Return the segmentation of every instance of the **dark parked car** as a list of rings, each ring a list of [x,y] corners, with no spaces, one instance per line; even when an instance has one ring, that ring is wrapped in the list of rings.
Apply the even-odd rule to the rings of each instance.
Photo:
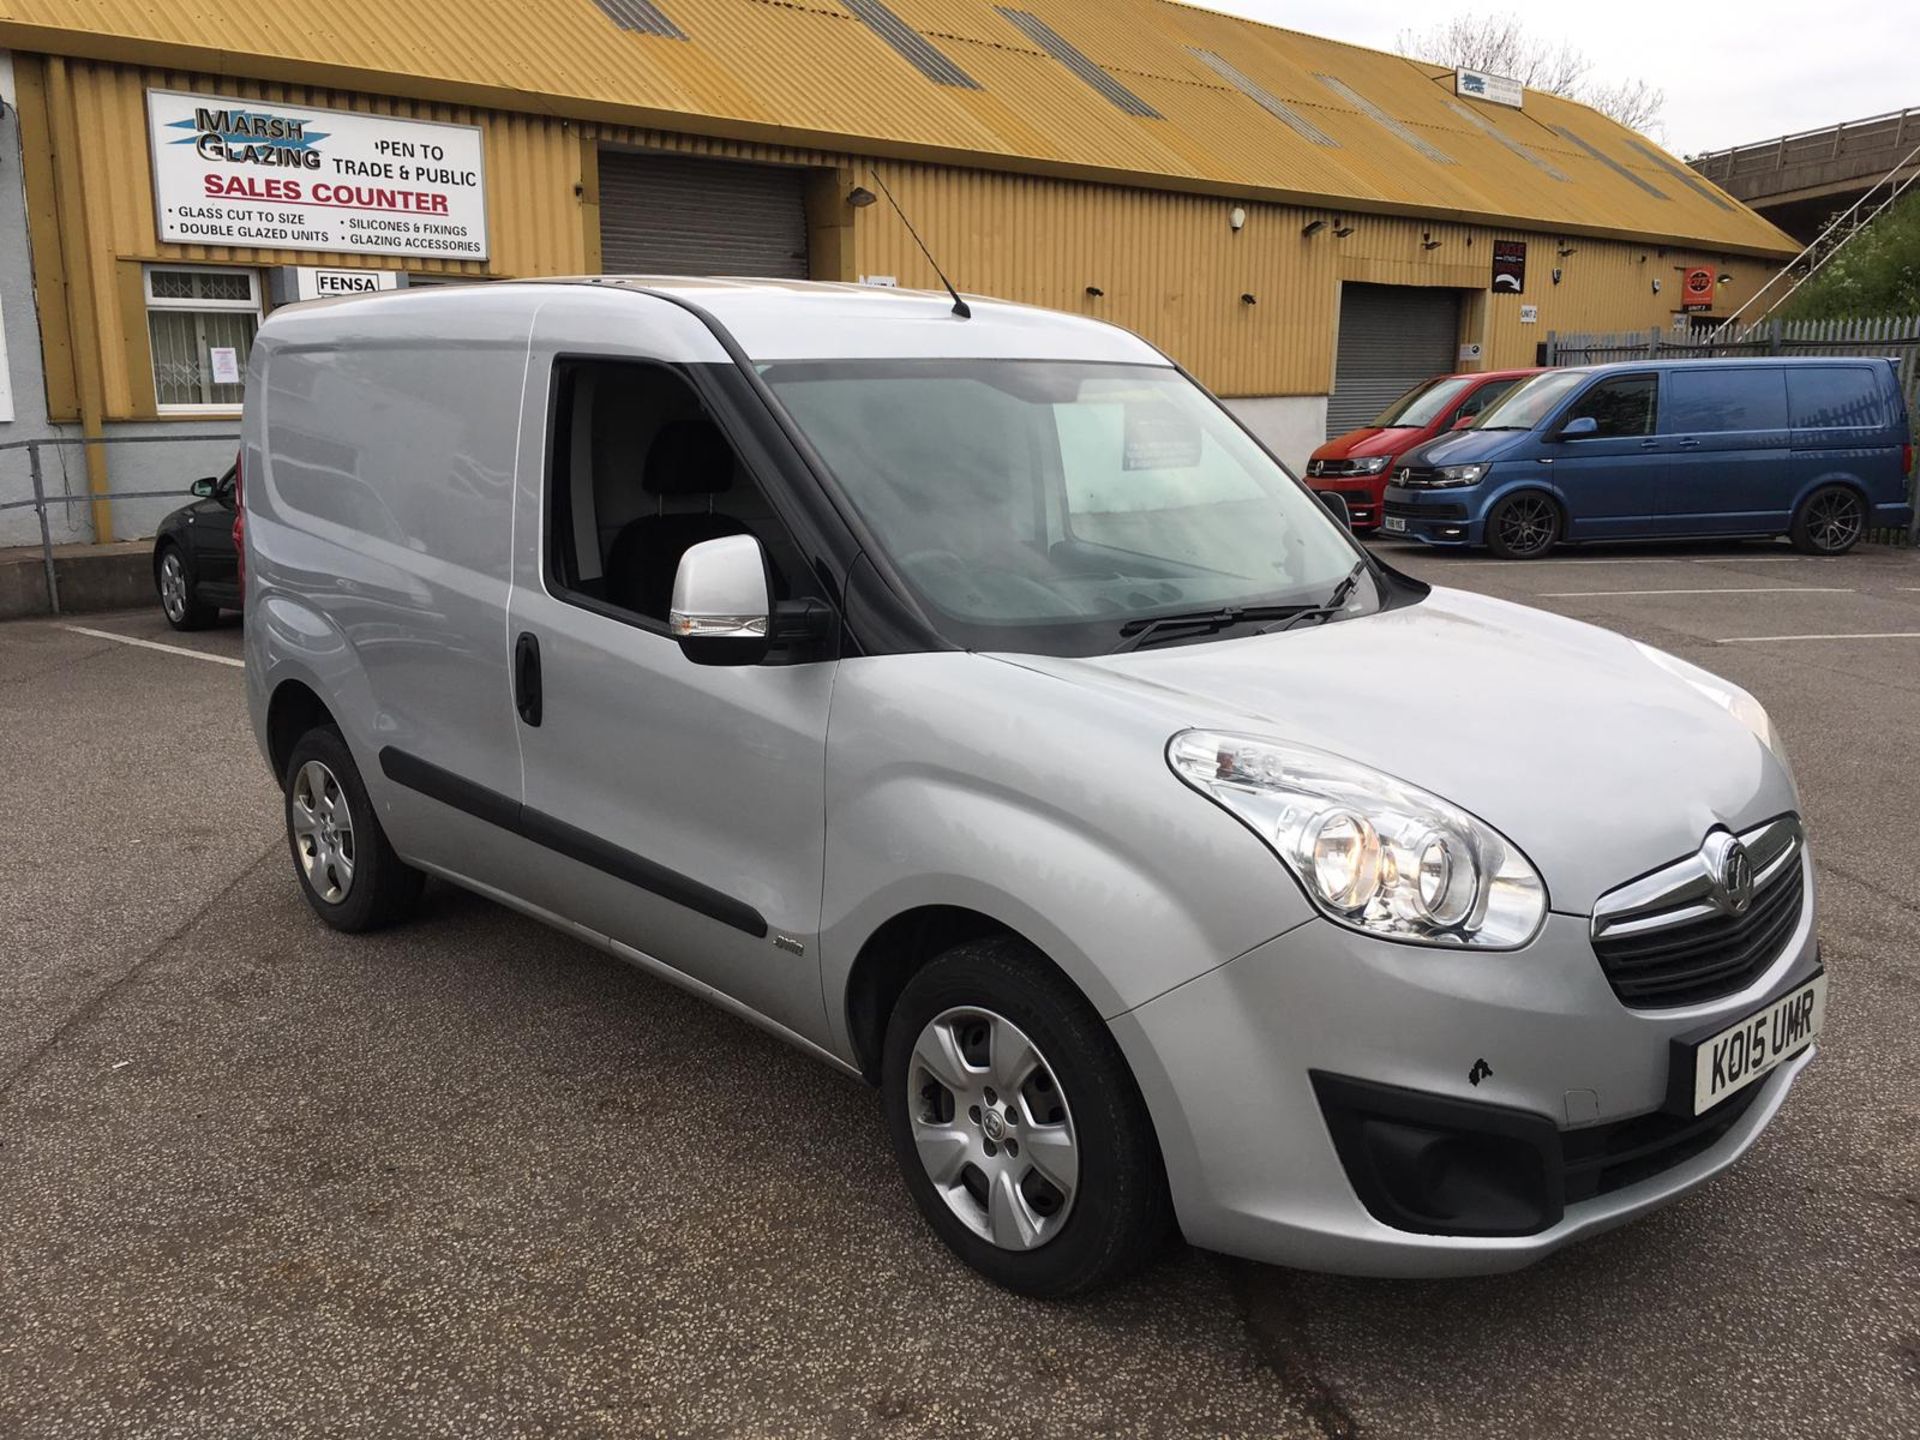
[[[157,529],[153,558],[155,580],[165,615],[172,627],[183,631],[203,628],[215,622],[220,610],[241,608],[238,553],[234,536],[237,470],[231,466],[221,477],[196,479],[191,488],[195,501],[169,514]]]

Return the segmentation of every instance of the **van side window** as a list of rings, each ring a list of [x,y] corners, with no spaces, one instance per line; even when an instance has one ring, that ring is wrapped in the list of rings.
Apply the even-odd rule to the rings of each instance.
[[[1578,399],[1563,418],[1561,423],[1590,416],[1598,423],[1593,438],[1651,435],[1655,428],[1657,398],[1657,377],[1650,375],[1605,380],[1593,386]]]
[[[1799,429],[1886,428],[1889,420],[1875,372],[1866,366],[1803,366],[1787,371],[1787,385],[1792,426]]]
[[[1692,434],[1781,430],[1786,428],[1787,403],[1784,374],[1780,369],[1736,367],[1702,369],[1679,369],[1669,373],[1664,429],[1671,434]]]
[[[810,592],[798,550],[766,500],[761,488],[687,380],[666,366],[629,362],[563,361],[556,374],[557,393],[547,481],[549,579],[562,598],[590,600],[665,628],[678,564],[685,551],[701,541],[745,533],[760,539],[773,566],[775,601]]]

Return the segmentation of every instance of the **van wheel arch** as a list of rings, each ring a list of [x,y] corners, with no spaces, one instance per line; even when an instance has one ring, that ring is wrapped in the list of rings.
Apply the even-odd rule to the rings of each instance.
[[[938,956],[967,941],[996,936],[1015,939],[1041,957],[1045,951],[1005,922],[962,906],[928,905],[905,911],[880,925],[862,946],[849,972],[845,992],[845,1016],[858,1067],[870,1084],[879,1085],[887,1025],[900,995],[914,974]]]
[[[284,784],[291,755],[300,738],[316,727],[331,726],[338,728],[336,720],[315,691],[301,681],[289,679],[276,686],[269,703],[267,721],[268,750],[276,781]]]

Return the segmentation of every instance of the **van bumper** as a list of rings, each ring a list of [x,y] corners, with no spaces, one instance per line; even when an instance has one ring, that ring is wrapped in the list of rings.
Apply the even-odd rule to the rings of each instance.
[[[1915,509],[1913,505],[1904,501],[1892,503],[1876,503],[1872,508],[1872,517],[1869,523],[1872,528],[1887,528],[1910,530],[1914,523]]]
[[[1416,540],[1433,546],[1474,546],[1482,543],[1484,524],[1477,507],[1459,490],[1436,493],[1428,490],[1388,487],[1383,496],[1381,534]]]
[[[1738,1159],[1770,1121],[1815,1050],[1810,1047],[1700,1117],[1666,1115],[1671,1038],[1745,1016],[1818,969],[1811,905],[1776,963],[1744,990],[1704,1005],[1653,1012],[1630,1011],[1614,995],[1589,944],[1585,919],[1553,913],[1537,941],[1519,953],[1471,954],[1377,941],[1315,919],[1111,1022],[1149,1104],[1183,1231],[1194,1245],[1279,1265],[1351,1275],[1421,1278],[1516,1270],[1581,1237],[1617,1226],[1678,1197]],[[1471,1198],[1430,1234],[1385,1203],[1394,1156],[1355,1147],[1355,1121],[1386,1120],[1364,1135],[1410,1138],[1416,1168],[1423,1136],[1465,1155],[1454,1192]],[[1529,1212],[1529,1186],[1548,1198]]]

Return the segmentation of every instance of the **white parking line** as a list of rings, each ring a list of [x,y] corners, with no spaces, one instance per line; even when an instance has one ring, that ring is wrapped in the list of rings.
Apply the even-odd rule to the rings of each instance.
[[[1540,598],[1590,598],[1624,596],[1646,596],[1779,594],[1814,594],[1857,593],[1850,587],[1816,587],[1782,586],[1778,587],[1715,587],[1684,589],[1653,589],[1575,592],[1541,592]]]
[[[237,668],[244,668],[244,660],[209,653],[184,647],[161,643],[81,626],[66,625],[61,627],[73,633],[133,646],[187,657]]]
[[[1784,642],[1793,641],[1834,641],[1920,639],[1920,631],[1912,632],[1889,632],[1780,635],[1751,637],[1731,637],[1718,640],[1719,644]]]

